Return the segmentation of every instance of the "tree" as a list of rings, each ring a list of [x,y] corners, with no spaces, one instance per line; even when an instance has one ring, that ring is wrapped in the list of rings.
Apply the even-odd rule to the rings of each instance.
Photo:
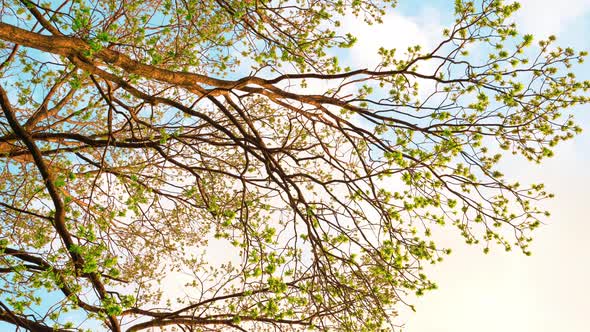
[[[519,5],[495,0],[455,1],[455,23],[443,32],[439,45],[428,51],[415,46],[403,52],[382,48],[380,65],[371,69],[342,68],[334,54],[356,42],[352,34],[340,33],[339,18],[352,13],[376,24],[395,1],[317,1],[255,0],[57,1],[5,0],[1,10],[0,150],[2,163],[0,187],[0,275],[1,281],[0,320],[33,331],[68,331],[96,327],[95,322],[112,331],[135,331],[176,326],[184,331],[231,330],[302,330],[373,331],[396,327],[391,318],[408,293],[420,294],[437,286],[422,273],[422,265],[439,261],[450,252],[430,238],[432,229],[455,226],[470,244],[480,244],[485,251],[496,243],[508,250],[515,246],[527,254],[530,234],[547,212],[538,208],[537,201],[551,196],[541,184],[523,185],[503,178],[499,161],[504,154],[519,154],[536,163],[552,155],[552,147],[581,130],[564,111],[573,105],[587,103],[590,82],[577,80],[570,68],[587,54],[555,46],[553,37],[533,43],[532,35],[519,35],[510,18]],[[173,292],[163,279],[187,282],[182,292]],[[326,89],[310,89],[318,82],[326,83]]]

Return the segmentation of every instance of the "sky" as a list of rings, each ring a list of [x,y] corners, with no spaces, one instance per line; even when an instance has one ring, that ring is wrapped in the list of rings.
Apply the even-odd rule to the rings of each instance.
[[[472,332],[560,331],[579,332],[588,331],[588,302],[590,298],[590,261],[587,256],[590,251],[590,242],[586,239],[590,231],[590,204],[587,192],[590,187],[590,122],[589,107],[579,107],[572,110],[578,122],[585,130],[582,134],[558,146],[554,157],[539,165],[531,164],[519,158],[507,158],[505,177],[529,183],[545,183],[548,191],[555,194],[557,198],[542,204],[553,213],[543,226],[534,233],[535,240],[532,245],[533,256],[528,257],[517,251],[507,253],[499,248],[484,256],[480,248],[467,246],[454,229],[448,228],[441,241],[448,247],[453,248],[453,253],[442,263],[425,269],[440,288],[419,298],[409,298],[410,302],[415,304],[417,312],[402,308],[397,321],[404,325],[404,332]],[[369,67],[378,60],[370,55],[381,46],[402,48],[409,45],[420,44],[427,46],[437,42],[443,27],[450,19],[452,1],[418,1],[400,0],[399,6],[385,17],[383,26],[368,26],[353,20],[346,21],[342,28],[353,27],[360,41],[348,56],[354,67]],[[590,50],[590,0],[521,0],[522,7],[515,18],[521,32],[534,34],[537,39],[553,34],[557,36],[559,44],[582,50]],[[576,73],[579,78],[590,79],[590,65],[581,65]]]
[[[590,296],[590,260],[586,257],[590,252],[590,242],[587,238],[590,233],[590,204],[587,192],[590,187],[590,106],[572,110],[584,130],[582,134],[558,146],[554,157],[537,166],[515,157],[507,164],[506,177],[529,183],[543,182],[557,197],[543,205],[552,211],[552,215],[536,233],[532,248],[533,254],[530,258],[517,251],[506,253],[498,248],[485,256],[479,248],[466,246],[456,230],[449,227],[442,241],[454,251],[443,263],[427,267],[428,275],[438,284],[438,290],[429,292],[423,297],[408,299],[416,308],[416,313],[402,307],[397,321],[404,325],[403,332],[501,332],[555,331],[584,332],[588,330],[588,303]],[[437,43],[442,29],[451,19],[451,0],[400,0],[399,6],[385,17],[382,25],[368,26],[352,19],[343,22],[343,29],[350,27],[358,38],[358,43],[342,62],[357,68],[371,67],[379,60],[374,55],[380,46],[391,48],[420,44],[426,47]],[[557,34],[559,44],[590,51],[590,0],[521,0],[522,8],[515,18],[523,33],[532,33],[537,37]],[[579,77],[590,78],[590,58],[588,64],[580,67]]]
[[[585,194],[590,185],[590,128],[590,116],[586,108],[578,108],[572,111],[586,132],[558,146],[554,157],[537,166],[518,158],[508,158],[505,171],[507,177],[529,183],[543,182],[557,197],[543,205],[552,211],[552,216],[536,233],[532,247],[533,255],[528,257],[515,250],[509,254],[498,248],[485,256],[480,248],[466,246],[456,230],[448,226],[442,240],[444,246],[453,248],[453,254],[442,263],[427,268],[428,273],[440,288],[419,298],[409,298],[416,306],[416,313],[402,307],[397,321],[404,326],[404,332],[498,332],[556,331],[587,332],[587,301],[590,297],[590,261],[585,257],[590,251],[590,241],[586,241],[586,234],[590,234],[590,226],[586,216],[590,216],[590,205]],[[340,60],[354,68],[364,68],[374,66],[380,60],[375,56],[380,46],[403,49],[410,45],[420,44],[427,48],[438,43],[442,29],[452,21],[452,0],[399,0],[399,6],[385,17],[382,25],[368,26],[351,18],[344,21],[342,29],[350,29],[358,38],[358,44]],[[558,43],[580,49],[590,50],[590,41],[585,34],[590,30],[590,0],[521,0],[522,8],[515,18],[522,33],[533,33],[538,39],[553,34],[557,35]],[[590,66],[581,66],[578,76],[590,79]]]

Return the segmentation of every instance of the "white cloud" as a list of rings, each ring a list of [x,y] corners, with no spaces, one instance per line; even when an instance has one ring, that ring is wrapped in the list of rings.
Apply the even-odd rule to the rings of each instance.
[[[426,51],[433,46],[433,41],[440,39],[442,28],[438,20],[431,10],[424,10],[420,16],[410,17],[401,15],[396,12],[390,12],[383,17],[383,24],[377,24],[369,25],[360,18],[349,15],[342,20],[342,31],[349,32],[358,37],[358,41],[350,51],[348,61],[359,68],[365,67],[372,68],[379,64],[380,60],[378,53],[379,48],[383,47],[387,49],[397,49],[396,56],[403,56],[409,46],[421,45]]]
[[[545,182],[549,191],[556,193],[557,198],[546,205],[553,213],[546,226],[537,231],[532,247],[534,256],[527,257],[517,252],[504,253],[498,248],[486,256],[477,248],[466,247],[454,229],[445,228],[445,245],[453,248],[454,254],[439,265],[428,268],[430,275],[441,288],[413,302],[417,304],[417,313],[401,308],[397,322],[407,322],[405,332],[491,331],[585,331],[587,327],[587,300],[590,296],[590,288],[586,282],[590,277],[590,267],[587,256],[590,245],[584,238],[590,231],[590,225],[587,221],[590,210],[587,200],[590,181],[589,135],[584,135],[557,148],[556,157],[539,166],[523,162],[511,162],[507,176],[527,182]],[[384,19],[385,24],[369,26],[358,19],[347,17],[343,22],[343,30],[352,32],[360,39],[348,56],[346,64],[354,68],[375,67],[379,62],[378,47],[397,48],[400,56],[408,46],[421,44],[426,50],[440,40],[441,23],[440,13],[435,10],[422,10],[420,16],[405,16],[398,13],[389,13]],[[522,8],[514,18],[523,33],[533,33],[538,39],[553,34],[571,37],[577,45],[584,44],[583,31],[576,31],[572,28],[583,23],[590,13],[590,0],[520,0]],[[581,125],[590,129],[590,116],[584,116]]]
[[[545,37],[552,34],[559,34],[566,30],[567,27],[586,14],[590,11],[590,0],[519,0],[522,6],[515,18],[522,30],[527,33],[532,33],[540,37]]]
[[[534,233],[533,256],[527,257],[517,252],[504,253],[498,248],[486,256],[477,248],[464,246],[458,237],[447,237],[452,242],[454,253],[441,264],[428,268],[430,274],[437,282],[440,288],[415,301],[417,314],[404,309],[399,320],[407,323],[404,332],[427,332],[466,331],[495,332],[537,331],[541,332],[558,331],[585,332],[587,325],[587,300],[590,296],[590,289],[586,282],[590,277],[590,266],[586,257],[590,249],[586,236],[590,231],[586,216],[590,215],[590,207],[587,203],[587,189],[590,185],[590,178],[586,170],[590,168],[590,157],[586,154],[590,141],[590,132],[559,147],[556,157],[540,165],[532,165],[522,160],[511,162],[510,177],[527,182],[544,182],[550,192],[556,193],[556,198],[544,205],[554,213],[542,228]],[[586,117],[583,121],[584,128],[590,126],[590,118]]]

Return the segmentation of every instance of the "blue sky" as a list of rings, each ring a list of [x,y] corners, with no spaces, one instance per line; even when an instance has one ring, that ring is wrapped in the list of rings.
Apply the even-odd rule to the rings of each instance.
[[[533,255],[528,257],[516,252],[506,253],[498,249],[485,256],[478,247],[468,247],[454,230],[448,229],[440,241],[453,248],[453,254],[441,264],[426,268],[430,275],[438,283],[439,289],[409,301],[416,304],[417,313],[401,308],[398,320],[406,332],[529,331],[587,331],[587,301],[590,296],[590,264],[587,255],[590,249],[588,217],[590,213],[587,191],[590,186],[590,118],[587,106],[571,110],[578,122],[585,130],[582,134],[558,146],[554,157],[539,165],[531,164],[518,157],[505,162],[506,177],[530,183],[543,182],[557,197],[543,205],[551,210],[552,215],[536,233],[532,247]],[[452,19],[451,1],[434,0],[426,1],[400,1],[399,6],[385,18],[385,25],[368,27],[352,20],[345,25],[358,31],[359,45],[351,53],[352,66],[365,67],[376,60],[369,51],[385,44],[403,49],[404,44],[436,43],[442,27]],[[590,0],[523,0],[521,9],[515,18],[522,33],[531,33],[540,38],[553,34],[557,35],[559,44],[581,50],[590,50]],[[590,79],[590,65],[578,66],[577,77]]]
[[[485,256],[479,248],[466,246],[455,230],[450,229],[442,240],[453,249],[453,254],[441,264],[427,268],[431,276],[437,283],[440,289],[409,301],[416,304],[417,313],[401,308],[398,320],[406,332],[463,332],[562,331],[581,332],[587,330],[587,301],[590,297],[590,262],[586,256],[590,251],[590,242],[586,239],[590,231],[590,206],[587,191],[590,186],[590,117],[587,107],[579,107],[572,111],[585,131],[573,140],[562,144],[557,148],[555,157],[540,165],[533,165],[515,157],[506,164],[506,176],[528,182],[544,182],[557,197],[544,205],[553,213],[547,224],[537,231],[532,247],[533,256],[527,257],[517,252],[506,253],[498,249]],[[405,44],[436,43],[443,27],[452,20],[450,0],[400,0],[399,6],[386,17],[385,25],[368,27],[353,20],[345,21],[344,29],[350,27],[359,39],[359,44],[345,57],[351,67],[366,67],[377,59],[370,50],[380,46],[399,47]],[[516,17],[522,32],[533,33],[538,38],[552,33],[557,35],[559,44],[590,50],[590,0],[524,0],[522,9]],[[579,66],[578,77],[590,78],[590,65]],[[0,331],[7,326],[0,324]]]

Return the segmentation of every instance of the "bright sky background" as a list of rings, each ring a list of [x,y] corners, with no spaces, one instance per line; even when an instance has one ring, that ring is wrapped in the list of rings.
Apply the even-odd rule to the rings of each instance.
[[[590,107],[572,110],[586,132],[556,147],[556,156],[537,166],[518,158],[506,158],[506,177],[529,183],[543,182],[557,197],[543,205],[553,212],[546,225],[536,231],[532,247],[533,255],[528,257],[515,250],[508,254],[498,247],[485,256],[480,248],[467,246],[456,229],[447,226],[442,245],[453,249],[453,253],[443,263],[427,268],[428,275],[440,286],[438,290],[426,293],[423,297],[409,299],[416,305],[417,313],[402,307],[397,321],[404,324],[403,332],[547,332],[551,331],[588,332],[588,312],[590,297],[590,261],[586,256],[590,251],[590,241],[586,240],[590,230],[586,215],[590,217],[590,195],[586,195],[590,185]],[[439,43],[442,29],[452,22],[452,0],[399,0],[399,6],[384,18],[384,24],[369,26],[351,18],[343,22],[342,28],[358,36],[356,47],[349,53],[341,56],[341,63],[356,68],[372,67],[378,63],[377,49],[381,46],[403,50],[409,45],[421,44],[427,48]],[[590,51],[590,0],[521,0],[522,8],[516,17],[521,33],[533,33],[537,40],[552,34],[558,35],[558,44]],[[579,67],[581,71],[577,75],[581,78],[590,78],[590,58],[587,64]],[[180,284],[177,279],[166,284],[171,287]],[[320,83],[309,88],[326,88]],[[218,259],[220,251],[213,251]]]
[[[546,204],[553,214],[544,227],[538,229],[532,246],[533,256],[527,257],[516,251],[506,253],[497,248],[485,256],[480,248],[466,246],[455,228],[447,227],[448,235],[443,239],[445,246],[453,248],[453,254],[442,263],[428,268],[429,276],[438,283],[439,289],[428,293],[423,297],[411,299],[418,311],[400,310],[399,322],[405,323],[404,332],[545,332],[554,331],[583,332],[588,331],[590,291],[590,244],[590,224],[587,219],[590,214],[590,144],[590,107],[574,109],[578,121],[586,131],[573,140],[561,144],[556,150],[556,156],[541,165],[534,165],[513,157],[505,171],[507,178],[517,179],[531,183],[545,182],[549,191],[556,194],[556,198]],[[453,0],[400,0],[399,6],[384,19],[385,23],[379,26],[369,26],[353,21],[344,22],[343,28],[351,30],[359,39],[357,46],[342,62],[354,68],[370,67],[379,59],[374,56],[379,46],[404,48],[409,45],[421,44],[427,46],[439,42],[441,30],[451,18]],[[558,44],[572,46],[579,50],[590,50],[590,0],[521,0],[522,8],[516,18],[522,31],[540,37],[555,33],[558,37]],[[590,78],[590,58],[588,64],[580,67],[579,77]],[[0,324],[0,331],[7,326]]]
[[[536,231],[532,248],[534,256],[528,257],[517,251],[506,253],[499,248],[484,256],[480,248],[466,246],[456,230],[449,227],[443,241],[453,249],[453,254],[442,263],[428,268],[429,276],[438,283],[439,289],[413,301],[416,305],[417,313],[401,309],[398,320],[405,323],[404,332],[470,332],[557,331],[580,332],[588,331],[590,290],[590,261],[587,256],[590,252],[589,233],[590,197],[587,193],[590,187],[590,117],[588,107],[572,110],[586,132],[557,147],[555,156],[540,165],[531,164],[519,158],[508,158],[506,177],[530,183],[546,183],[549,192],[556,193],[556,198],[544,205],[551,210],[552,215],[544,226]],[[371,55],[380,46],[404,48],[408,45],[420,44],[427,45],[437,43],[443,26],[451,19],[453,1],[432,0],[422,1],[400,0],[399,6],[385,18],[385,24],[380,26],[366,26],[358,22],[345,22],[344,28],[353,28],[360,41],[350,57],[352,67],[368,67],[376,61]],[[521,32],[534,34],[537,39],[552,34],[558,35],[558,44],[590,51],[590,0],[521,0],[522,8],[516,18]],[[590,75],[590,62],[579,67],[578,77],[588,79]]]

